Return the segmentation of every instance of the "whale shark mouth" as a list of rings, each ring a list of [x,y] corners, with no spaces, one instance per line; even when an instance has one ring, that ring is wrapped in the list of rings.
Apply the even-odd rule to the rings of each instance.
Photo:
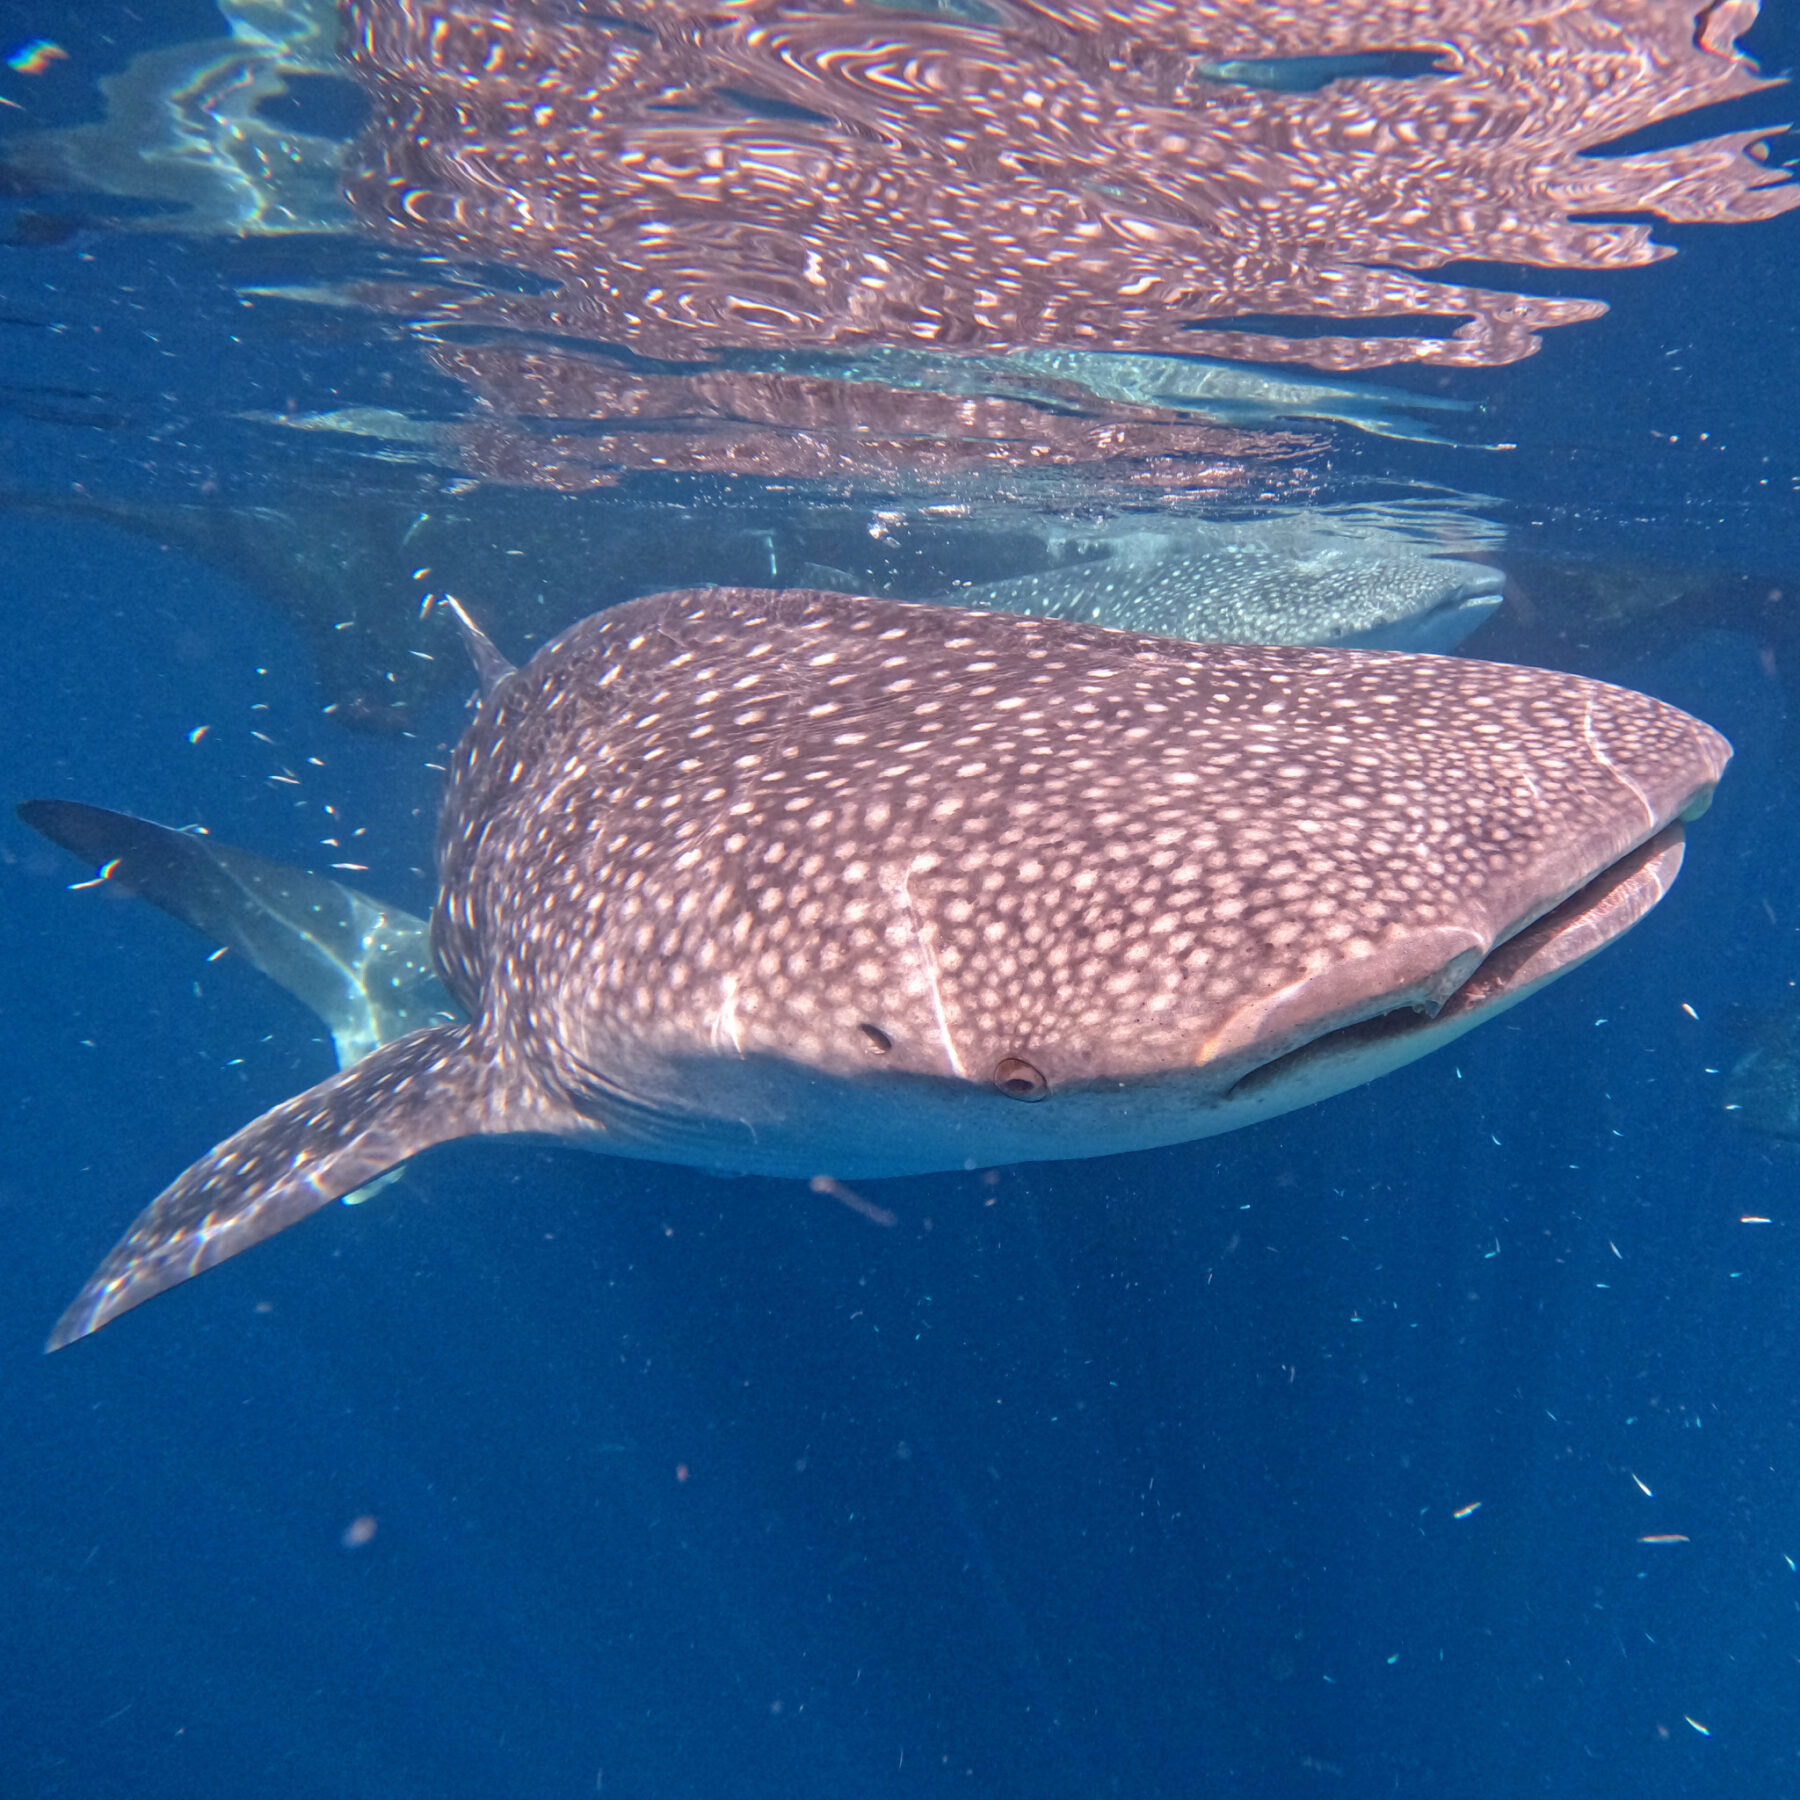
[[[1450,653],[1503,603],[1506,577],[1500,569],[1483,570],[1453,588],[1429,608],[1329,640],[1333,648],[1395,650],[1441,654]]]
[[[1288,1098],[1291,1089],[1333,1093],[1360,1084],[1442,1046],[1583,963],[1643,917],[1669,891],[1683,860],[1684,828],[1679,819],[1600,872],[1568,898],[1495,946],[1438,1008],[1410,1003],[1330,1031],[1246,1073],[1227,1091],[1227,1102],[1255,1101],[1274,1111],[1305,1102]]]
[[[1504,599],[1506,578],[1504,572],[1498,568],[1493,568],[1461,584],[1432,611],[1478,606],[1485,609],[1497,605]]]

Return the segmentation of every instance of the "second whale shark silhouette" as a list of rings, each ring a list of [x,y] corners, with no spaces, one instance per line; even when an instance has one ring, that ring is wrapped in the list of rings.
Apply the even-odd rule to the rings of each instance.
[[[1448,554],[1398,530],[1340,519],[1322,511],[1301,510],[1245,521],[1189,521],[1161,530],[1157,521],[1112,530],[1098,540],[1099,556],[1012,579],[955,589],[948,597],[952,604],[1062,618],[1193,641],[1328,646],[1448,652],[1502,604],[1506,578],[1500,568]]]

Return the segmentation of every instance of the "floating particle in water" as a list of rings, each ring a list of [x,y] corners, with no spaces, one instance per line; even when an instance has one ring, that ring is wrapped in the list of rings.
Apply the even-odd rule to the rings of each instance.
[[[114,858],[99,867],[95,876],[87,880],[68,884],[69,891],[78,891],[99,886],[109,881],[122,862],[123,858]]]
[[[893,1212],[870,1201],[857,1192],[827,1175],[817,1175],[811,1178],[810,1185],[813,1192],[831,1196],[879,1226],[892,1227],[897,1223],[897,1217]]]
[[[55,62],[68,60],[69,53],[59,45],[48,39],[38,38],[25,43],[6,58],[7,67],[17,73],[33,76],[44,74]]]

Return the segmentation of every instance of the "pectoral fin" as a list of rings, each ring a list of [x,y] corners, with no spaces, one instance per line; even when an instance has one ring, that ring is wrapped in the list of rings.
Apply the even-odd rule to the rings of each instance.
[[[46,1348],[55,1351],[141,1303],[283,1229],[433,1144],[479,1133],[532,1130],[531,1107],[509,1108],[492,1093],[492,1061],[475,1046],[471,1026],[435,1026],[387,1044],[349,1068],[264,1114],[190,1167],[143,1212],[56,1325]]]
[[[18,816],[39,833],[110,872],[110,879],[243,957],[309,1007],[331,1029],[341,1067],[420,1025],[457,1016],[456,1004],[433,972],[427,922],[326,877],[261,858],[212,838],[76,802],[35,800],[17,806]]]

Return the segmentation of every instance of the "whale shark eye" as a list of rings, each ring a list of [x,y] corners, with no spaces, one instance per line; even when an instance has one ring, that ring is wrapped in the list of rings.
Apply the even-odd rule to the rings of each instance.
[[[892,1049],[892,1040],[890,1035],[874,1024],[864,1022],[857,1027],[865,1042],[865,1047],[871,1054],[884,1055]]]
[[[1049,1085],[1042,1073],[1031,1064],[1017,1057],[1008,1057],[998,1062],[993,1073],[993,1083],[1000,1092],[1008,1097],[1024,1101],[1037,1101],[1047,1097]]]

